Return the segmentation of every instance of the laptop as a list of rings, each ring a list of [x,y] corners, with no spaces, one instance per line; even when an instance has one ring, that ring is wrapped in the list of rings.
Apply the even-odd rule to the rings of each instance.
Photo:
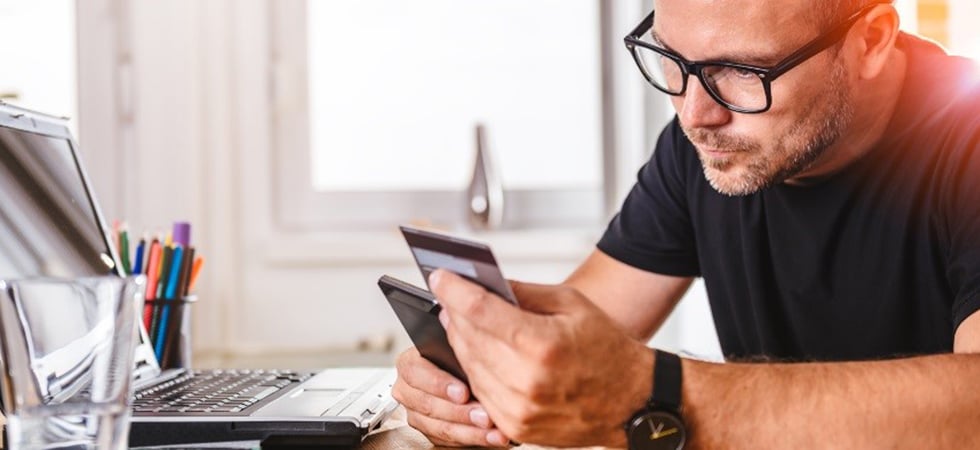
[[[392,368],[334,368],[315,371],[289,370],[201,370],[175,369],[161,370],[145,329],[141,329],[134,365],[135,398],[129,445],[140,446],[247,440],[314,445],[357,445],[370,430],[377,428],[397,405],[390,393],[396,374]],[[80,277],[121,274],[120,261],[82,165],[66,120],[0,102],[0,280],[37,276]]]

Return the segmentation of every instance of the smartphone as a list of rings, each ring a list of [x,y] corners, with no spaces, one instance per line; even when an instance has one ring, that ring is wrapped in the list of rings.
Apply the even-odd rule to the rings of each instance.
[[[513,304],[518,305],[509,283],[503,275],[490,248],[486,244],[440,233],[415,228],[402,225],[400,229],[412,253],[426,283],[431,272],[439,268],[451,271],[480,285]]]
[[[438,318],[441,307],[429,292],[408,283],[384,274],[377,282],[387,300],[421,355],[437,366],[466,383],[468,379],[450,345],[444,328]]]

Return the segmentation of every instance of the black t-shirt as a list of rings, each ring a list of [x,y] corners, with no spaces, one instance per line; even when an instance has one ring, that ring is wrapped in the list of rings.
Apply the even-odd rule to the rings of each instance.
[[[980,87],[980,71],[968,60],[948,56],[936,45],[902,34],[897,45],[908,54],[908,67],[901,97],[882,141],[858,161],[820,183],[803,187],[781,184],[751,195],[730,198],[717,192],[707,183],[694,148],[675,120],[662,132],[652,159],[640,170],[637,182],[597,246],[601,251],[633,267],[670,276],[703,276],[723,352],[729,358],[769,358],[803,360],[854,360],[951,351],[956,327],[980,306]]]

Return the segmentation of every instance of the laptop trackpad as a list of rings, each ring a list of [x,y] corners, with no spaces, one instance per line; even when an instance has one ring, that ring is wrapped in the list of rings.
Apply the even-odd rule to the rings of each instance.
[[[340,399],[345,390],[341,389],[309,389],[301,388],[277,400],[255,412],[250,416],[269,417],[275,416],[284,417],[317,417],[327,410]]]

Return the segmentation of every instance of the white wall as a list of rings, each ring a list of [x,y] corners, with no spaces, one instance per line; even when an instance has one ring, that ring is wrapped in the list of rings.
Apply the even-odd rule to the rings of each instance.
[[[421,284],[421,279],[404,244],[396,233],[297,234],[280,229],[275,222],[275,158],[268,74],[268,6],[262,0],[177,0],[167,1],[83,0],[79,9],[81,34],[80,57],[105,63],[83,70],[80,108],[83,155],[108,218],[125,217],[135,229],[166,229],[174,219],[190,220],[195,224],[194,241],[207,258],[199,286],[200,302],[195,306],[194,331],[196,354],[206,365],[254,355],[317,354],[356,348],[359,343],[396,340],[396,348],[406,344],[405,337],[375,284],[383,272]],[[572,232],[515,233],[480,236],[494,245],[508,277],[545,282],[559,281],[592,249],[601,229]],[[717,344],[707,311],[703,290],[695,289],[681,307],[681,317],[672,319],[656,341],[665,346],[709,354],[717,353]]]
[[[193,238],[207,258],[199,287],[201,301],[195,307],[195,345],[202,350],[222,350],[234,336],[228,336],[226,323],[236,319],[230,311],[237,287],[238,189],[233,183],[237,170],[233,139],[230,90],[231,68],[221,62],[231,60],[229,24],[224,11],[232,2],[217,1],[199,2],[186,0],[166,2],[103,0],[82,0],[79,9],[80,108],[81,152],[107,218],[126,218],[134,230],[166,230],[174,220],[191,220],[195,225]]]

